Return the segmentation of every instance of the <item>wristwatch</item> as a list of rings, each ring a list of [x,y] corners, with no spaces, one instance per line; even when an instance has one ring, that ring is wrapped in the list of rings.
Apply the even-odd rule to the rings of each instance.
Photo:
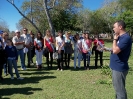
[[[116,40],[118,39],[114,39],[112,40]]]

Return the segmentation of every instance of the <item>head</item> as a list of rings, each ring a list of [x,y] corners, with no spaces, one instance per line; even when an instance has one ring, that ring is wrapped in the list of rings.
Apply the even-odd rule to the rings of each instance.
[[[120,34],[124,32],[125,32],[126,25],[124,21],[120,20],[121,21],[116,21],[113,26],[113,29],[115,33],[119,35]]]
[[[27,28],[23,28],[23,33],[26,34],[27,34],[28,30]]]
[[[13,46],[13,43],[11,39],[7,39],[7,45],[9,46]]]
[[[1,31],[0,29],[0,37],[2,37],[3,33],[2,29]]]
[[[58,34],[61,38],[63,35],[62,31],[58,31]]]
[[[97,35],[94,36],[95,40],[99,40],[99,36]]]
[[[78,39],[79,39],[79,35],[80,34],[76,33],[75,38]]]
[[[30,33],[31,38],[34,38],[34,33]]]
[[[83,32],[82,37],[85,38],[86,33],[84,33]]]
[[[67,32],[66,35],[67,38],[69,38],[71,34],[71,32]]]
[[[7,40],[9,38],[9,34],[6,32],[4,32],[3,35],[3,39]]]
[[[37,39],[41,39],[40,40],[42,39],[42,35],[41,32],[38,31],[37,34]]]
[[[87,32],[85,36],[87,38],[85,39],[90,39],[89,34]]]
[[[15,33],[16,36],[19,37],[20,37],[20,31],[18,30],[16,30]]]
[[[50,37],[51,35],[51,31],[50,30],[46,30],[46,36]]]

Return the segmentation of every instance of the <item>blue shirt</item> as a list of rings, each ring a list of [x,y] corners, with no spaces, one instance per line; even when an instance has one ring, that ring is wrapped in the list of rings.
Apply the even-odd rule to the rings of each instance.
[[[18,60],[18,55],[17,50],[15,46],[6,46],[5,48],[6,54],[8,59],[13,59]]]
[[[125,71],[129,69],[128,62],[128,61],[130,54],[132,46],[132,40],[130,36],[127,34],[128,33],[122,35],[118,38],[117,45],[120,49],[122,51],[117,54],[115,54],[111,53],[110,58],[110,68],[113,70],[121,72]]]

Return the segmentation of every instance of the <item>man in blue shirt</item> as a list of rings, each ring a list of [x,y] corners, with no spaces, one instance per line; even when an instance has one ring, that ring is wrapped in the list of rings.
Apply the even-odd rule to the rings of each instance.
[[[131,52],[132,45],[132,41],[131,38],[128,34],[125,29],[126,27],[126,25],[124,21],[117,21],[114,25],[113,29],[115,33],[114,37],[113,42],[112,52],[110,58],[110,67],[112,70],[112,78],[113,84],[116,94],[116,99],[127,99],[127,95],[125,87],[126,74],[127,76],[129,68],[128,64],[128,60]]]

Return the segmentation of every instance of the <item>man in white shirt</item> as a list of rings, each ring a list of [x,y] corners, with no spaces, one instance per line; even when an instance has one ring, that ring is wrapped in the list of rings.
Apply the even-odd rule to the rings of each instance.
[[[31,54],[31,49],[32,39],[30,35],[29,33],[28,35],[28,29],[26,28],[23,29],[23,34],[21,35],[24,39],[24,43],[25,41],[24,45],[25,49],[28,49],[27,52],[28,50],[27,55],[28,63],[27,67],[30,68]],[[25,62],[26,55],[26,51],[24,54],[24,60]]]
[[[21,31],[17,30],[15,32],[16,37],[15,35],[12,40],[15,47],[16,47],[18,54],[19,55],[20,55],[21,64],[21,68],[22,70],[26,70],[24,59],[24,54],[23,50],[24,46],[24,39],[21,35],[20,37],[20,32]]]

